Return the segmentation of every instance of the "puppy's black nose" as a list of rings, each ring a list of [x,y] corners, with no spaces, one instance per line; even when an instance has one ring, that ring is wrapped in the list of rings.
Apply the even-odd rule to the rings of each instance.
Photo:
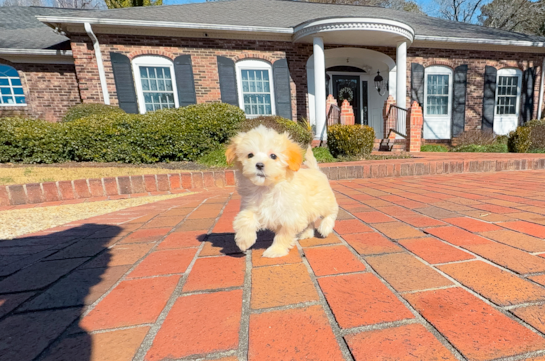
[[[262,170],[264,168],[264,164],[262,163],[256,163],[256,167],[258,170]]]

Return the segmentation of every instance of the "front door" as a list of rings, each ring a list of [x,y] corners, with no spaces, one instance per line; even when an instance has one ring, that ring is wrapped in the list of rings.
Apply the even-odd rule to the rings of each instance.
[[[353,108],[355,119],[355,124],[361,124],[361,118],[360,91],[360,77],[357,75],[333,75],[332,80],[333,84],[332,85],[333,95],[338,102],[339,107],[341,107],[344,100],[347,100]]]

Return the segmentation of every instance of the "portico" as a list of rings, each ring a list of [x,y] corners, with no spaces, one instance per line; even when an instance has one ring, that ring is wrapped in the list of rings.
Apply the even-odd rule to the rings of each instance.
[[[294,42],[313,43],[313,54],[307,62],[309,117],[315,132],[315,140],[327,140],[326,97],[331,94],[341,101],[346,98],[353,106],[356,116],[356,123],[368,125],[374,128],[377,138],[384,137],[382,110],[388,95],[392,95],[399,107],[406,108],[407,82],[407,47],[411,45],[414,39],[414,30],[408,25],[398,21],[373,18],[333,18],[305,23],[295,28]],[[395,60],[390,56],[378,51],[362,48],[366,46],[396,47]],[[374,80],[379,74],[384,80],[385,88],[379,92],[375,87]],[[326,45],[344,45],[333,49],[326,49]]]

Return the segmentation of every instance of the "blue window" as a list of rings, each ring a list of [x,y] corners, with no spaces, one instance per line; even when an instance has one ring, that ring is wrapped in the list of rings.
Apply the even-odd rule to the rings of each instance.
[[[0,106],[15,105],[25,105],[26,102],[21,81],[19,76],[17,72],[13,67],[5,65],[0,65]]]

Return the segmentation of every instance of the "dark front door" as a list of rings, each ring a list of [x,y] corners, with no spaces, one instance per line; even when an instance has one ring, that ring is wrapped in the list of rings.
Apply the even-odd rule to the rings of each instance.
[[[339,107],[341,107],[342,103],[345,99],[352,105],[355,116],[355,124],[361,124],[361,120],[360,89],[359,83],[360,79],[359,76],[347,75],[333,75],[332,79],[333,83],[333,96],[337,99]]]

